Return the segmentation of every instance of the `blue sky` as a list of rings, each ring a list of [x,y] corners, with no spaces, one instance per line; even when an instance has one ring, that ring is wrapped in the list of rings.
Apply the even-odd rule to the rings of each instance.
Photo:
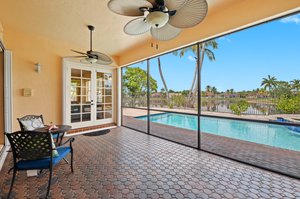
[[[279,80],[289,81],[295,79],[300,79],[300,14],[274,21],[225,36],[217,39],[219,45],[218,49],[214,51],[216,59],[213,63],[205,57],[202,72],[202,91],[208,85],[215,86],[220,91],[225,91],[232,88],[237,91],[250,90],[260,87],[262,78],[268,75],[274,76]],[[188,52],[183,58],[177,57],[171,53],[161,57],[162,69],[168,88],[177,91],[190,89],[194,72],[195,64],[194,55]],[[157,80],[159,91],[163,86],[159,74],[157,64],[157,59],[150,60],[150,73],[153,78]],[[146,61],[141,64],[136,65],[146,70]]]

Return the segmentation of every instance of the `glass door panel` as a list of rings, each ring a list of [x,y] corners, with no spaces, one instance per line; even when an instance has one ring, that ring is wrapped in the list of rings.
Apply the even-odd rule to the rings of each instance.
[[[67,106],[66,111],[67,117],[64,116],[68,124],[72,125],[73,127],[78,128],[85,126],[90,126],[103,124],[113,122],[112,118],[113,110],[113,76],[112,70],[90,67],[91,68],[84,67],[80,65],[73,64],[69,66],[69,73],[66,73],[68,77],[67,83],[68,87],[66,90],[68,94],[66,97]]]
[[[105,88],[111,88],[112,86],[112,74],[110,73],[105,73],[104,76],[104,82]]]
[[[96,89],[97,95],[97,103],[96,114],[96,118],[97,120],[101,120],[104,119],[104,98],[105,94],[104,89],[105,91],[104,84],[104,73],[100,72],[97,72],[96,78],[97,84],[96,83],[97,87]]]
[[[112,103],[112,96],[105,96],[105,103]]]
[[[112,118],[112,111],[107,111],[109,112],[105,112],[105,119],[109,119]]]
[[[97,112],[97,120],[105,119],[104,118],[104,112]]]
[[[105,89],[105,95],[112,95],[112,90],[110,89]]]
[[[102,104],[97,104],[97,111],[104,111],[104,105]]]
[[[96,85],[97,100],[96,119],[99,120],[103,119],[112,118],[111,114],[112,106],[112,80],[112,73],[97,72],[96,77],[97,84]]]
[[[71,77],[76,77],[80,78],[81,76],[81,70],[79,69],[72,69],[71,72]]]
[[[91,78],[91,71],[83,70],[82,71],[82,78],[86,78],[90,80]]]
[[[112,108],[112,104],[105,104],[105,111],[110,110],[111,112]]]
[[[70,90],[71,102],[71,123],[83,122],[87,121],[91,121],[91,111],[92,95],[91,80],[92,82],[91,75],[92,71],[86,70],[76,69],[72,68],[71,71],[71,86]]]

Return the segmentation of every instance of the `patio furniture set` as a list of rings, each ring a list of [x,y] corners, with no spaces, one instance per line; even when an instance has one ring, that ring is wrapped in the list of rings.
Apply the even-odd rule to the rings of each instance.
[[[10,198],[14,183],[16,177],[17,171],[32,170],[39,170],[41,174],[44,169],[49,169],[49,180],[46,195],[48,197],[50,190],[52,175],[53,167],[57,165],[62,159],[69,163],[66,159],[66,157],[69,153],[71,156],[71,160],[70,164],[71,168],[71,172],[73,172],[73,150],[72,143],[75,139],[72,137],[63,143],[62,143],[65,133],[71,129],[71,126],[65,125],[49,125],[44,125],[43,115],[27,115],[17,119],[19,123],[21,130],[16,132],[10,133],[5,133],[8,139],[11,146],[11,151],[13,154],[13,167],[9,171],[13,171],[13,175],[9,192],[7,198]],[[65,146],[68,142],[70,146]]]

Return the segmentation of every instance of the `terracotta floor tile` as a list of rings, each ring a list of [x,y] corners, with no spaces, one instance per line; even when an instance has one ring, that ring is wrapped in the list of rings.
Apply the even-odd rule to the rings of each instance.
[[[70,170],[70,166],[63,161],[55,167],[51,192],[52,198],[92,198],[208,198],[296,198],[300,196],[300,181],[252,167],[210,154],[137,132],[120,126],[106,135],[91,137],[80,135],[75,137],[74,150],[74,174]],[[47,188],[48,172],[43,170],[43,174],[37,177],[27,177],[25,172],[18,173],[13,191],[12,198],[36,198],[43,197]],[[8,191],[12,174],[6,174],[12,164],[12,157],[10,153],[0,173],[0,198],[5,198]]]

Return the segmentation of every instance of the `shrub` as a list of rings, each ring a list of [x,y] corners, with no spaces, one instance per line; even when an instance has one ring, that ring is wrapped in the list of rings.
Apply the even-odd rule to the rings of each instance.
[[[300,112],[300,95],[296,96],[291,96],[293,97],[285,96],[281,97],[277,102],[276,105],[277,110],[278,110],[283,113],[290,114],[299,114]]]
[[[167,104],[168,108],[173,109],[174,107],[173,103],[171,102],[170,102]]]
[[[186,102],[186,98],[182,95],[178,95],[176,96],[172,96],[171,101],[172,101],[174,106],[178,107],[182,107],[184,106]]]
[[[230,104],[229,108],[234,114],[239,115],[240,115],[248,109],[249,105],[249,103],[247,101],[243,100]]]

